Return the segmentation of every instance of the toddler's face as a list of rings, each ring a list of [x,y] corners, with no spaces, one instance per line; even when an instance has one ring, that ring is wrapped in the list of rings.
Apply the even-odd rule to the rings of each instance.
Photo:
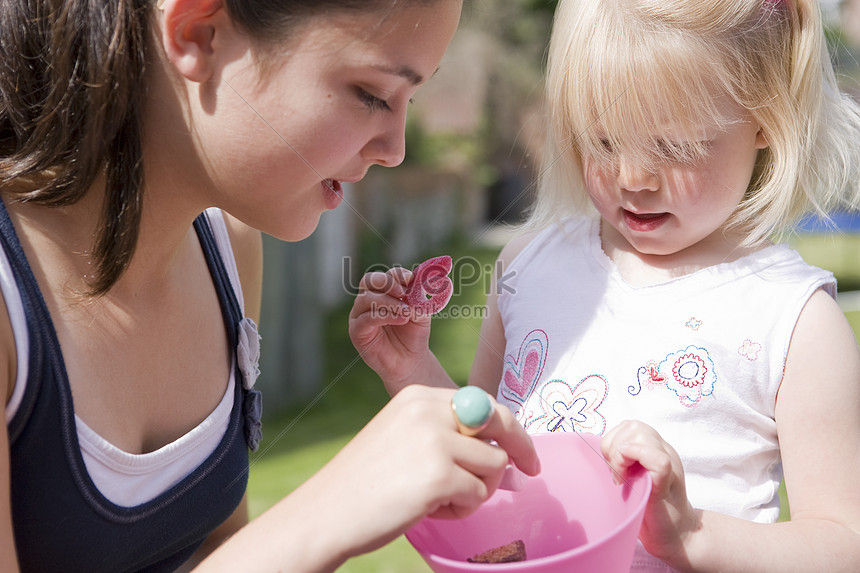
[[[602,217],[631,248],[644,255],[673,255],[694,246],[713,243],[721,248],[738,246],[739,238],[727,239],[723,234],[723,227],[742,199],[749,185],[758,151],[767,146],[765,138],[748,112],[732,102],[726,102],[725,107],[729,126],[722,128],[704,123],[696,127],[694,140],[671,129],[662,129],[652,135],[654,152],[652,160],[646,161],[607,150],[609,158],[582,158],[584,179],[589,197]],[[686,149],[705,150],[703,155],[690,154],[694,159],[684,160]]]

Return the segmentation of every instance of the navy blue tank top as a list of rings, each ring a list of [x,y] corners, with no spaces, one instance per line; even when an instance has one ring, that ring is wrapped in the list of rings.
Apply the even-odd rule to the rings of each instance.
[[[52,320],[2,201],[0,201],[0,241],[9,259],[22,298],[30,340],[29,373],[22,402],[9,424],[12,517],[19,565],[23,572],[79,572],[172,571],[189,558],[211,531],[232,514],[245,493],[249,463],[243,402],[249,392],[237,381],[229,426],[215,452],[180,482],[150,501],[134,507],[117,506],[102,496],[87,473],[78,443],[70,385]],[[236,349],[241,312],[205,213],[194,222],[217,291],[231,347]],[[242,381],[238,371],[235,380]]]

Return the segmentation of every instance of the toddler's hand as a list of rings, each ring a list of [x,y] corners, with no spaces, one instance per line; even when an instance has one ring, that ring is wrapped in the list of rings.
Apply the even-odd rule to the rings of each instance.
[[[686,494],[684,472],[680,456],[651,426],[637,421],[625,421],[614,428],[604,436],[601,445],[603,455],[620,479],[625,479],[632,465],[638,463],[650,473],[653,484],[639,537],[648,552],[672,564],[678,556],[684,556],[684,544],[690,534],[698,530],[700,523],[700,513],[692,507]]]

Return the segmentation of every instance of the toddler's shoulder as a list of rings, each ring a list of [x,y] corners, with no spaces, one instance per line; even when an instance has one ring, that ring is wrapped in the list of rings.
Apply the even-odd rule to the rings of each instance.
[[[538,250],[548,245],[552,245],[560,241],[566,246],[573,243],[588,242],[591,234],[595,233],[599,227],[594,220],[580,216],[570,216],[562,219],[545,227],[534,229],[526,229],[508,242],[502,250],[499,259],[504,266],[511,264],[521,255]]]
[[[543,230],[531,230],[522,233],[510,240],[503,248],[498,258],[505,265],[510,264],[537,236],[541,234]]]

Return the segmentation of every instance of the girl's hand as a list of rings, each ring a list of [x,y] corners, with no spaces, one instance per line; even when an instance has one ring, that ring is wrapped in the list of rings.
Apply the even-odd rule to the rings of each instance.
[[[491,495],[499,485],[509,458],[526,474],[536,475],[541,467],[530,438],[508,409],[497,404],[488,425],[475,439],[458,433],[451,405],[454,390],[441,389],[412,385],[397,395],[324,467],[292,493],[229,539],[202,564],[201,571],[233,571],[236,563],[243,563],[247,571],[334,571],[350,557],[376,549],[395,539],[424,517],[461,518],[472,512]],[[484,440],[496,440],[497,447]]]
[[[382,379],[389,393],[393,396],[406,385],[416,383],[431,385],[453,386],[453,382],[444,374],[429,346],[431,315],[413,312],[405,300],[407,288],[414,274],[403,267],[395,267],[386,272],[367,273],[361,280],[359,291],[349,317],[349,336],[363,359]]]
[[[653,483],[640,534],[640,539],[645,549],[653,555],[671,564],[683,565],[685,543],[691,534],[699,530],[701,513],[693,508],[687,498],[683,466],[679,455],[651,426],[638,421],[625,421],[614,428],[604,436],[601,445],[603,455],[620,479],[626,479],[630,467],[638,463],[650,473]]]
[[[471,513],[496,490],[510,461],[530,476],[539,473],[539,461],[530,438],[508,409],[493,400],[494,410],[487,426],[475,438],[459,433],[450,402],[455,391],[411,385],[392,399],[389,403],[332,461],[342,481],[352,483],[345,489],[357,505],[365,505],[369,516],[375,507],[374,519],[389,518],[393,533],[427,515],[439,518],[461,518]],[[488,440],[494,440],[499,445],[491,445]]]

